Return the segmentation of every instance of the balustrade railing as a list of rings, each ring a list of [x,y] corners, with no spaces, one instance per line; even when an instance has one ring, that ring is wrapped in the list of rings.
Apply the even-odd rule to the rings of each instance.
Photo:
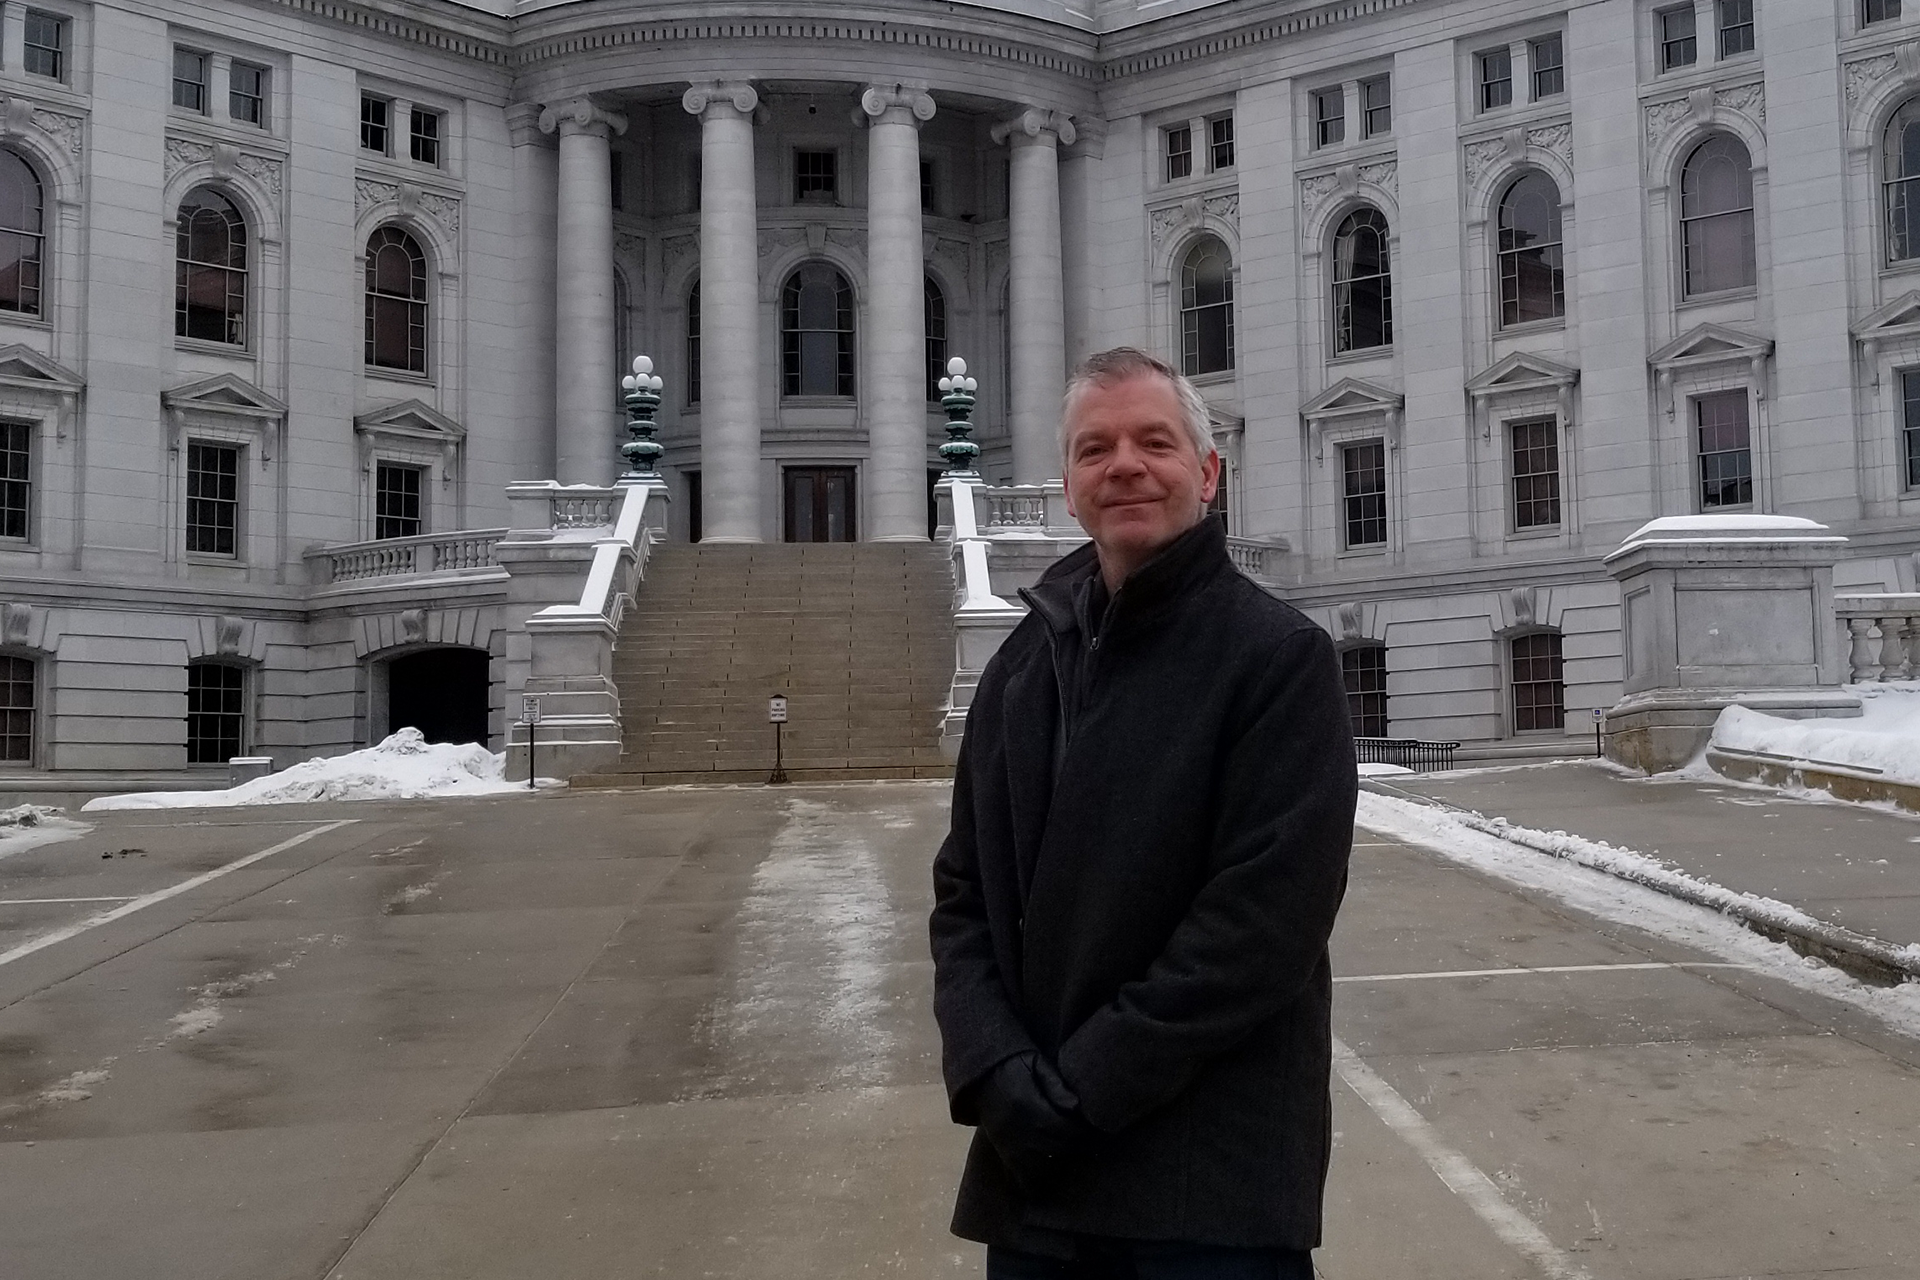
[[[380,578],[492,568],[496,565],[495,549],[507,531],[503,529],[487,529],[369,541],[324,548],[308,555],[318,571],[315,577],[328,584]]]
[[[1047,525],[1046,490],[1041,486],[981,487],[980,492],[987,502],[983,532],[1016,530],[1038,532],[1044,531]]]
[[[1227,550],[1232,563],[1245,575],[1259,581],[1269,581],[1276,577],[1279,569],[1279,560],[1289,549],[1285,541],[1267,541],[1249,538],[1229,536],[1227,540]]]
[[[564,489],[554,489],[551,499],[550,528],[559,529],[592,528],[610,526],[614,523],[623,491],[618,489],[610,489],[582,492],[580,485]]]
[[[1836,596],[1836,612],[1847,649],[1850,681],[1920,680],[1920,593],[1889,593],[1884,594]]]

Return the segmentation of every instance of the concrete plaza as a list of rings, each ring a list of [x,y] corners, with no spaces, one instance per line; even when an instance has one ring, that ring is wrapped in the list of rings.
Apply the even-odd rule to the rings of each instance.
[[[0,858],[0,1273],[11,1280],[311,1277],[960,1277],[980,1274],[980,1252],[943,1229],[967,1134],[947,1123],[928,1002],[927,863],[945,825],[946,786],[907,782],[826,787],[677,789],[395,804],[105,815],[85,837]],[[1362,833],[1336,945],[1337,1147],[1321,1272],[1345,1280],[1518,1277],[1909,1277],[1920,1271],[1920,1045],[1771,976],[1599,921],[1421,851]]]

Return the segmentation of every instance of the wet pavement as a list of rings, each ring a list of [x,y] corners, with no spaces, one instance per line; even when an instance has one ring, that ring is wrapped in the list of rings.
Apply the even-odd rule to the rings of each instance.
[[[980,1274],[980,1251],[943,1230],[967,1135],[947,1123],[928,1002],[927,862],[946,822],[943,784],[683,790],[102,817],[85,837],[0,858],[0,1277],[14,1278],[511,1277],[956,1277]],[[1363,834],[1337,942],[1338,1136],[1321,1270],[1328,1278],[1844,1276],[1864,1280],[1920,1275],[1920,1050],[1852,1012],[1767,977],[1576,913],[1423,852]]]

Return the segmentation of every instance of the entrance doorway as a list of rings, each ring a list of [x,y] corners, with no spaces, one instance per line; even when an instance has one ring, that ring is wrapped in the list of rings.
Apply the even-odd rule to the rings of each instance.
[[[485,650],[462,647],[441,647],[393,658],[387,665],[388,733],[407,727],[417,728],[429,743],[488,743],[489,656]]]
[[[785,540],[789,542],[852,542],[856,540],[855,505],[855,467],[788,467],[784,471]]]

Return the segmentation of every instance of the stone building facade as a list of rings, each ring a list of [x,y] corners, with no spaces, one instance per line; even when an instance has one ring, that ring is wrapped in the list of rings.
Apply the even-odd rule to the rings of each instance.
[[[926,538],[941,413],[928,384],[945,355],[965,355],[982,383],[979,436],[989,480],[1039,484],[1057,474],[1056,409],[1065,365],[1094,348],[1131,341],[1192,369],[1214,409],[1234,533],[1285,543],[1283,591],[1337,637],[1367,731],[1423,738],[1522,740],[1583,732],[1620,691],[1619,596],[1599,560],[1647,518],[1733,509],[1813,516],[1851,539],[1841,587],[1912,592],[1920,530],[1920,259],[1920,9],[1910,1],[1605,0],[1571,7],[1542,0],[1039,0],[695,5],[652,0],[0,0],[0,754],[13,768],[164,771],[246,750],[288,756],[360,745],[387,727],[396,686],[483,680],[496,747],[511,683],[509,594],[485,553],[444,573],[333,582],[318,548],[504,527],[509,481],[610,482],[622,433],[615,384],[631,355],[650,353],[660,374],[674,538]]]

